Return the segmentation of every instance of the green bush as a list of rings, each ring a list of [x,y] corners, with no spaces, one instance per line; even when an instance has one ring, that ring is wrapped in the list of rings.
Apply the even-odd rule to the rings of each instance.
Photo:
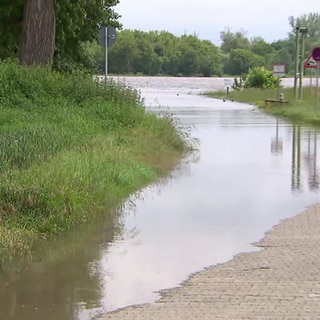
[[[278,77],[274,76],[272,71],[269,70],[264,67],[254,67],[256,68],[249,69],[249,72],[245,79],[244,86],[246,88],[252,88],[271,89],[276,88],[280,83],[279,84],[280,81]]]

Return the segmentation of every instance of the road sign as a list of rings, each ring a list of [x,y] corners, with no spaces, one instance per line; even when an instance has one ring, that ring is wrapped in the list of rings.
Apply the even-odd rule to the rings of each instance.
[[[116,37],[116,30],[114,27],[110,26],[106,26],[101,28],[100,28],[98,32],[98,42],[101,46],[105,47],[105,37],[107,36],[107,47],[111,47],[115,41]],[[106,34],[107,32],[107,35]]]
[[[315,60],[314,59],[311,53],[310,55],[307,60],[306,60],[304,64],[304,68],[315,69],[317,68],[317,61]]]
[[[105,76],[105,87],[107,83],[108,67],[108,47],[112,46],[115,40],[116,36],[116,29],[112,26],[104,26],[99,29],[98,34],[98,42],[103,48],[104,46],[104,56]]]
[[[312,56],[314,60],[318,62],[319,60],[320,62],[320,47],[315,47],[312,52]]]
[[[281,77],[285,75],[285,65],[283,64],[277,64],[273,65],[273,75],[276,76]]]

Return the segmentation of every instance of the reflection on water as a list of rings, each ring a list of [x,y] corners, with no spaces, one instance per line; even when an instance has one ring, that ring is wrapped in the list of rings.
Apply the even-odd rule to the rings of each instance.
[[[279,137],[279,120],[277,117],[276,122],[276,134],[274,138],[272,138],[271,145],[271,153],[277,155],[281,155],[283,150],[283,142],[281,137]]]
[[[126,80],[140,90],[145,99],[147,108],[155,112],[169,112],[182,125],[190,128],[192,137],[199,141],[199,150],[182,161],[180,166],[168,177],[132,196],[117,213],[38,248],[21,272],[12,271],[0,274],[0,319],[29,320],[55,319],[64,320],[89,320],[100,314],[133,304],[153,301],[159,297],[158,291],[176,286],[191,274],[208,266],[227,261],[240,252],[254,250],[250,244],[260,239],[264,233],[281,219],[293,216],[319,199],[319,164],[317,158],[317,132],[299,125],[293,125],[266,115],[249,105],[203,97],[191,93],[219,87],[217,80],[168,78],[129,78]]]
[[[309,191],[319,191],[319,174],[317,164],[317,139],[318,133],[316,129],[305,128],[298,124],[293,124],[291,128],[291,135],[292,133],[291,141],[292,145],[291,150],[291,188],[293,192],[303,191],[305,179],[307,181]],[[283,138],[279,136],[279,119],[276,119],[276,132],[275,137],[272,138],[271,143],[271,153],[277,156],[281,156],[283,152]],[[304,164],[305,168],[301,168]]]
[[[293,190],[300,190],[301,188],[301,127],[299,126],[293,125],[292,132],[292,181],[291,185]]]
[[[310,191],[318,191],[319,187],[319,178],[317,164],[317,138],[318,132],[314,129],[309,129],[303,128],[299,125],[292,125],[292,147],[291,176],[291,186],[293,191],[302,191],[304,186],[303,175],[307,181],[308,187]],[[305,175],[302,174],[305,169]],[[301,167],[305,165],[304,169]]]

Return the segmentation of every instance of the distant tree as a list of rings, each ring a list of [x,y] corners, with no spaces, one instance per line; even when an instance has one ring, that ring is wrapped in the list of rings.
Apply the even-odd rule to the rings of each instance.
[[[117,34],[117,39],[114,45],[110,48],[109,53],[110,69],[109,69],[111,73],[125,74],[128,73],[137,73],[136,62],[140,53],[137,44],[136,39],[136,35],[133,31],[129,30],[123,30]]]
[[[265,64],[264,57],[254,54],[252,51],[243,49],[232,49],[228,60],[225,64],[224,67],[224,71],[226,74],[235,75],[240,75],[248,72],[249,68],[253,68],[258,66],[262,66]]]
[[[173,34],[166,31],[160,31],[158,32],[154,31],[150,32],[155,54],[159,57],[161,62],[161,66],[160,73],[174,76],[178,74],[179,63],[181,55],[181,51],[179,51],[177,47],[178,37],[174,36]]]
[[[267,43],[262,37],[256,37],[251,40],[251,42],[250,47],[252,52],[255,54],[263,56],[273,53],[274,49],[272,48],[271,44]]]
[[[319,45],[320,33],[320,13],[311,13],[307,14],[303,14],[298,17],[289,16],[289,23],[292,29],[289,35],[289,39],[294,45],[295,41],[296,33],[296,27],[307,27],[308,31],[306,35],[305,48],[306,52],[303,55],[305,56],[307,52],[311,53],[312,48]]]
[[[200,62],[200,71],[202,75],[208,77],[214,75],[221,76],[223,72],[222,69],[223,69],[222,58],[223,57],[221,52],[220,49],[207,40],[202,40],[201,43],[199,50]]]
[[[290,33],[290,35],[294,35],[296,27],[307,27],[308,29],[308,37],[313,38],[318,37],[319,39],[320,33],[320,13],[308,13],[310,14],[305,14],[301,15],[298,17],[290,16],[289,19],[289,23],[292,29]]]
[[[220,32],[220,38],[222,42],[221,46],[221,50],[225,53],[229,53],[233,49],[249,49],[250,45],[250,41],[249,40],[246,36],[246,31],[242,30],[239,31],[235,33],[231,32],[231,28],[226,28],[225,30]]]
[[[110,72],[117,73],[141,73],[149,75],[153,75],[164,74],[174,76],[180,75],[189,76],[197,75],[203,76],[222,75],[222,70],[221,52],[217,47],[209,41],[199,39],[197,35],[185,35],[177,37],[166,31],[156,31],[144,32],[136,30],[122,30],[118,35],[116,43],[109,49],[110,65]]]
[[[189,76],[194,75],[200,75],[200,65],[199,46],[198,48],[199,40],[196,35],[183,35],[178,42],[178,47],[181,53],[179,68],[179,72],[183,75]]]

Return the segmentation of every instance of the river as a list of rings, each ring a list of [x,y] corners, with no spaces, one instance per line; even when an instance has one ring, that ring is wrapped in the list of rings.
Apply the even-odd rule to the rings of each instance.
[[[315,130],[291,124],[267,115],[250,105],[218,100],[199,95],[200,91],[224,89],[224,79],[188,78],[161,78],[129,77],[121,80],[141,91],[147,109],[153,112],[171,114],[180,130],[186,132],[198,142],[199,149],[181,161],[180,166],[167,177],[133,195],[110,219],[102,217],[100,221],[70,233],[39,248],[22,270],[13,270],[0,274],[0,319],[31,320],[90,320],[101,314],[131,305],[154,301],[159,298],[159,290],[175,287],[187,279],[189,275],[206,267],[228,261],[240,252],[258,250],[251,244],[262,238],[265,232],[282,219],[294,216],[319,200],[319,164],[317,153],[319,134]],[[286,79],[285,85],[292,86],[292,80]]]

